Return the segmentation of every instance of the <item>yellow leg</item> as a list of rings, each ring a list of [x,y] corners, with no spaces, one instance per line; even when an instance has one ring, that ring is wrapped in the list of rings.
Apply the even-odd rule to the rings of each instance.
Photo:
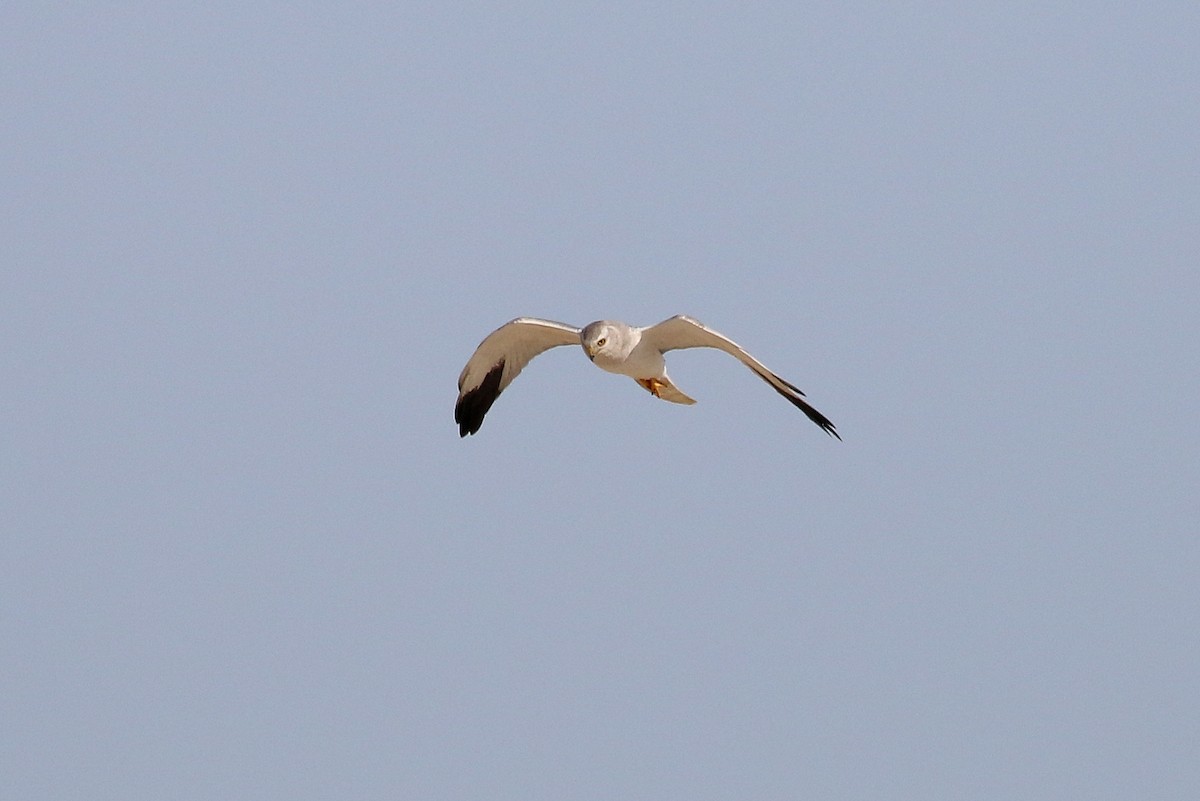
[[[634,379],[657,398],[661,398],[660,392],[660,388],[667,385],[657,379],[652,377],[647,379]]]

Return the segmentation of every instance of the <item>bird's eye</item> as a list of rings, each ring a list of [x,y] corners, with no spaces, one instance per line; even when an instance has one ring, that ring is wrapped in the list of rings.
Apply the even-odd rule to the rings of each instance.
[[[606,344],[607,340],[606,336],[601,338],[597,340],[597,346],[602,347]]]

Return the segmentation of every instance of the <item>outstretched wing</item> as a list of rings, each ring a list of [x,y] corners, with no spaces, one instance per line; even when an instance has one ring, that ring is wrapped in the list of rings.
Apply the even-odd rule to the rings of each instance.
[[[477,433],[486,414],[499,395],[535,356],[553,347],[580,343],[580,329],[563,323],[533,318],[517,318],[497,329],[482,341],[463,369],[458,381],[459,393],[455,408],[455,421],[460,427],[460,437]]]
[[[642,330],[642,341],[663,352],[671,350],[701,347],[709,347],[724,351],[738,359],[829,434],[840,439],[833,423],[804,400],[804,393],[795,386],[778,376],[730,339],[689,316],[678,315]]]

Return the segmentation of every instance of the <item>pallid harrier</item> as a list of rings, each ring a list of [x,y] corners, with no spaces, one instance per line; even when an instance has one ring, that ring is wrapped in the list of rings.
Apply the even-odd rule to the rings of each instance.
[[[840,439],[833,423],[804,400],[800,389],[775,374],[730,339],[690,317],[679,314],[650,327],[634,327],[621,322],[604,320],[591,323],[582,329],[559,322],[534,318],[517,318],[497,329],[483,340],[469,360],[458,379],[459,393],[455,408],[455,421],[459,424],[461,437],[476,433],[497,397],[535,356],[553,347],[580,344],[587,355],[602,370],[630,377],[656,397],[671,402],[690,405],[696,402],[676,388],[666,373],[663,353],[671,350],[702,347],[716,348],[734,356],[829,434]]]

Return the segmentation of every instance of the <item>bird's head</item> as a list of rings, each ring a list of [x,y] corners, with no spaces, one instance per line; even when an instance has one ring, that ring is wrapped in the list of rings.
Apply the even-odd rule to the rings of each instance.
[[[581,332],[581,344],[589,358],[594,361],[598,354],[606,354],[614,347],[616,330],[604,320],[588,324]]]

